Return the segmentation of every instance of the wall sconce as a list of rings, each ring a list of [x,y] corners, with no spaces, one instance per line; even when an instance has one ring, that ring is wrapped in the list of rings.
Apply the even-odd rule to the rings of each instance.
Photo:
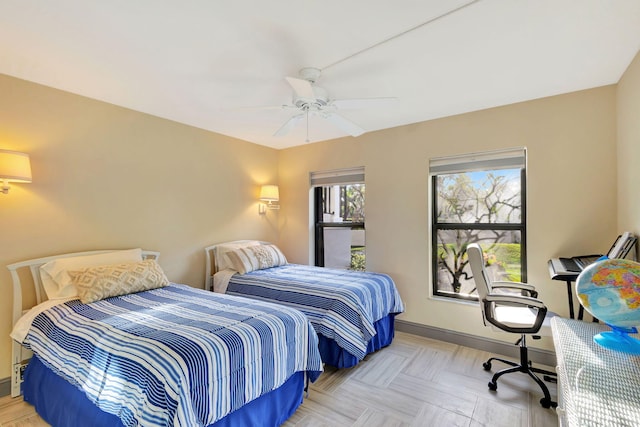
[[[260,195],[260,200],[268,203],[261,203],[259,205],[259,214],[263,215],[267,213],[267,209],[280,209],[280,205],[276,203],[279,201],[279,189],[277,185],[262,185]]]
[[[28,154],[7,150],[0,149],[0,180],[2,180],[2,185],[0,189],[2,193],[7,194],[10,188],[9,183],[10,182],[32,183],[32,179],[29,156]]]

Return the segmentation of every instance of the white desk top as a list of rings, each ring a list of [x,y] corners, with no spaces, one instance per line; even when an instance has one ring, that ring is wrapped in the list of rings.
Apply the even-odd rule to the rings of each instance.
[[[560,411],[564,410],[566,420],[570,426],[640,426],[640,357],[606,349],[593,342],[593,335],[609,329],[606,325],[590,323],[558,317],[554,317],[551,322],[558,365],[558,380],[561,384]]]

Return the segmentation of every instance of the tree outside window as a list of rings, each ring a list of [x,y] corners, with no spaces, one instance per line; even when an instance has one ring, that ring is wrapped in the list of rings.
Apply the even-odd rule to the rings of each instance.
[[[521,281],[525,279],[526,265],[524,253],[525,231],[525,168],[492,169],[432,174],[432,244],[433,290],[434,295],[478,300],[465,249],[469,243],[478,243],[483,247],[487,269],[495,280]]]

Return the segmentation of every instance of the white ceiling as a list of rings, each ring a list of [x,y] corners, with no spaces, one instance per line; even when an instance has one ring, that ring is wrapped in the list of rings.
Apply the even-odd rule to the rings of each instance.
[[[284,109],[262,110],[241,107],[277,106],[291,102],[292,90],[283,77],[296,76],[301,67],[316,67],[323,70],[319,83],[334,98],[397,97],[399,101],[384,107],[343,111],[342,115],[364,128],[367,132],[522,101],[616,83],[640,48],[640,0],[621,0],[235,0],[0,0],[0,73],[13,76],[270,147],[281,148],[304,144],[306,127],[302,121],[287,137],[272,136],[294,112]],[[309,139],[313,143],[346,135],[324,119],[312,117],[309,123]],[[461,9],[374,47],[370,47],[455,9]]]

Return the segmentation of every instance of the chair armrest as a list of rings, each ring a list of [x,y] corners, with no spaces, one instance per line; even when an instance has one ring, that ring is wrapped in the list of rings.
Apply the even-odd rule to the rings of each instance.
[[[528,293],[532,298],[537,298],[538,293],[535,289],[535,287],[529,284],[519,282],[501,281],[492,282],[492,288],[503,289],[514,289],[523,291]]]
[[[526,296],[497,294],[490,294],[483,300],[485,317],[487,321],[498,328],[511,333],[530,334],[534,334],[539,331],[545,319],[547,312],[547,308],[542,301]],[[530,326],[518,327],[514,327],[498,322],[493,316],[493,306],[501,303],[508,305],[517,305],[536,309],[537,312],[535,321]]]
[[[539,309],[546,308],[543,302],[535,298],[526,296],[518,295],[494,294],[489,294],[485,299],[486,301],[498,303],[505,303],[511,305],[518,305],[537,308]]]

